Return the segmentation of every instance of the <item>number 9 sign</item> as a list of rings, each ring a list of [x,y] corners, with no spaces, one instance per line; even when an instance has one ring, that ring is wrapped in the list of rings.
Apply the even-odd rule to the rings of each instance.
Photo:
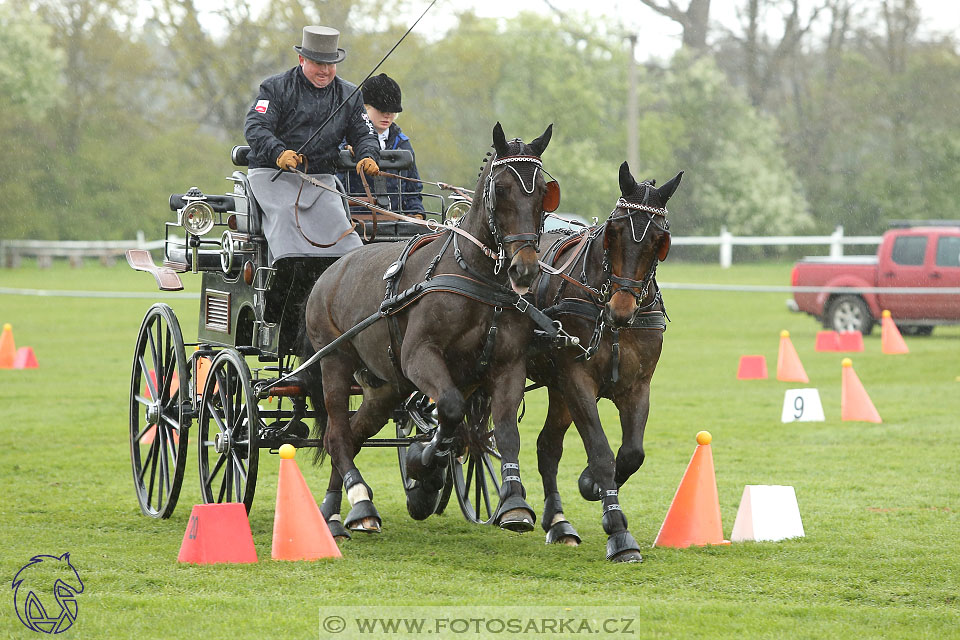
[[[786,423],[791,422],[824,421],[825,419],[818,390],[814,388],[806,389],[792,389],[786,390],[781,417],[781,422]]]

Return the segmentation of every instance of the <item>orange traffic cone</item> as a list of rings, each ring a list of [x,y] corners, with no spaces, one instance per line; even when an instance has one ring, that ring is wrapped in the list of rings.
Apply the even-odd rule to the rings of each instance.
[[[808,383],[809,379],[805,371],[797,353],[791,341],[787,329],[780,332],[780,340],[777,367],[777,380],[782,381]]]
[[[272,548],[272,558],[276,560],[312,560],[331,557],[341,557],[341,553],[294,459],[296,449],[292,445],[286,444],[280,447],[280,464]]]
[[[887,310],[882,311],[881,330],[881,341],[882,353],[887,354],[900,354],[909,353],[909,350],[896,325],[892,319],[891,312]]]
[[[203,393],[203,389],[213,361],[207,357],[198,357],[196,360],[196,364],[195,387],[198,397]],[[216,392],[217,387],[214,387],[214,392]]]
[[[839,335],[836,331],[828,330],[826,331],[819,331],[816,336],[815,351],[819,352],[840,351]]]
[[[740,358],[737,375],[737,380],[767,379],[768,375],[765,356],[761,355],[745,355]]]
[[[6,323],[3,327],[2,334],[0,334],[0,369],[12,369],[14,365],[16,353],[15,343],[12,331],[12,324]]]
[[[846,421],[863,421],[877,423],[882,423],[881,418],[858,377],[852,367],[852,360],[848,358],[843,358],[842,363],[841,409],[841,420]]]
[[[30,369],[39,367],[37,359],[32,347],[27,346],[17,349],[13,367],[15,369]]]
[[[178,562],[201,564],[228,563],[256,563],[257,558],[246,510],[242,503],[214,503],[194,506],[187,526],[178,556]]]
[[[728,540],[723,539],[722,524],[711,447],[712,435],[706,431],[702,431],[697,434],[697,447],[690,461],[653,546],[683,548],[693,546],[729,544]]]

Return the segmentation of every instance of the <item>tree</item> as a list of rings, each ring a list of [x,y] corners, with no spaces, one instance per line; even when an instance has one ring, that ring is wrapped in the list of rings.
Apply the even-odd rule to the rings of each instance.
[[[710,0],[690,0],[686,9],[682,9],[674,0],[639,0],[645,5],[658,13],[679,23],[683,28],[682,46],[704,54],[707,50],[707,38],[709,27]]]
[[[57,68],[63,61],[63,52],[51,42],[52,30],[24,7],[18,7],[12,4],[0,4],[0,98],[8,120],[13,109],[20,115],[34,121],[39,119],[58,102],[63,93]],[[34,53],[38,47],[46,48],[43,56],[38,56]]]

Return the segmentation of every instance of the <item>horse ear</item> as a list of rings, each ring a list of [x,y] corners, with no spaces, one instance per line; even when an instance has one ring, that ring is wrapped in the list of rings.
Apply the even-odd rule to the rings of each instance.
[[[622,196],[627,197],[633,194],[637,190],[637,185],[635,180],[631,173],[627,162],[625,160],[621,165],[619,171],[619,183]]]
[[[677,175],[666,183],[659,187],[658,192],[663,203],[666,204],[666,202],[673,194],[679,185],[684,172],[680,171]]]
[[[553,124],[551,123],[542,135],[531,142],[530,146],[534,154],[538,157],[540,157],[547,146],[552,136],[552,128]]]
[[[493,130],[493,142],[497,155],[501,157],[508,155],[508,147],[504,133],[501,124],[497,122]]]

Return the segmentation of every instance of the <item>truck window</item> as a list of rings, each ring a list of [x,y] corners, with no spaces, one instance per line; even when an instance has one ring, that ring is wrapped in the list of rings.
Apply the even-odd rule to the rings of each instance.
[[[923,236],[903,236],[896,238],[892,251],[892,259],[894,263],[901,265],[914,266],[923,264],[927,241],[927,237]]]
[[[936,259],[936,265],[946,267],[960,267],[960,237],[942,237],[938,239]]]

